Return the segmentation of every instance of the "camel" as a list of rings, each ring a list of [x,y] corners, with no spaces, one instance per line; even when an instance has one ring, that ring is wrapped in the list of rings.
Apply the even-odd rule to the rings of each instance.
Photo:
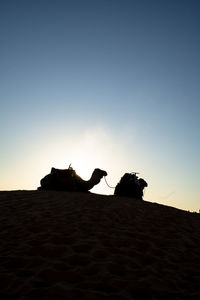
[[[141,200],[143,200],[143,192],[144,188],[148,186],[147,182],[144,179],[140,178],[137,177],[136,173],[125,173],[115,188],[114,194],[118,196],[134,197],[135,198]]]
[[[92,174],[90,179],[86,181],[82,179],[79,175],[76,174],[75,170],[71,168],[71,166],[70,165],[68,169],[60,169],[52,168],[50,173],[40,180],[41,187],[37,188],[40,190],[51,190],[81,192],[87,192],[91,189],[97,184],[99,183],[103,176],[107,176],[107,172],[98,168],[95,169]]]

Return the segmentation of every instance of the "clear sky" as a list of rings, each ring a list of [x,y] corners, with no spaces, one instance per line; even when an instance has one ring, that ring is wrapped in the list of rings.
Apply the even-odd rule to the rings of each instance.
[[[27,189],[37,189],[41,178],[50,172],[51,167],[66,168],[70,163],[84,179],[88,179],[94,168],[98,167],[107,170],[109,184],[115,186],[125,172],[137,171],[149,183],[143,199],[192,211],[199,211],[200,207],[199,187],[200,181],[199,169],[200,165],[200,45],[200,1],[196,0],[100,0],[47,0],[22,1],[2,0],[0,4],[0,174],[0,190]],[[98,193],[113,194],[103,181],[91,191]]]

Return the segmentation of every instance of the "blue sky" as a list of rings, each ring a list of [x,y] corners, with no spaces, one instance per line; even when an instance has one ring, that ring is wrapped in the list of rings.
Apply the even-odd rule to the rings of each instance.
[[[84,179],[88,179],[93,169],[99,167],[107,170],[109,184],[115,186],[125,172],[137,171],[149,183],[144,199],[197,212],[200,208],[198,185],[200,160],[199,156],[200,140],[199,128],[200,98],[200,2],[194,0],[144,1],[115,0],[55,1],[11,1],[0,2],[0,99],[1,103],[0,118],[0,138],[1,142],[0,155],[0,190],[25,189],[36,189],[41,178],[50,171],[51,166],[63,168],[71,164]],[[102,182],[92,191],[107,194],[114,193]]]

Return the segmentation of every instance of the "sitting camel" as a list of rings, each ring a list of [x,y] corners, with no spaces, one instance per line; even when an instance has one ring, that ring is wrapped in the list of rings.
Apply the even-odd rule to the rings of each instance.
[[[115,188],[114,194],[118,196],[122,196],[131,197],[142,200],[143,198],[143,192],[144,188],[148,186],[147,182],[143,179],[142,178],[138,178],[137,173],[125,173]]]
[[[41,187],[37,188],[39,189],[46,190],[70,191],[79,192],[86,192],[93,188],[95,185],[99,183],[103,176],[107,176],[107,172],[97,168],[93,172],[90,179],[87,181],[83,180],[81,177],[76,174],[75,170],[73,170],[69,165],[69,169],[59,169],[53,168],[51,169],[51,173],[47,175],[40,181]]]

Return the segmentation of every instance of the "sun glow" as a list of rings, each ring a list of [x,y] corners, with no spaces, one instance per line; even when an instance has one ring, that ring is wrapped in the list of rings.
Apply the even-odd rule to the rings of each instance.
[[[107,178],[108,182],[111,186],[115,186],[125,171],[130,170],[126,167],[130,164],[124,154],[126,145],[119,145],[113,136],[104,128],[94,128],[83,132],[82,134],[75,132],[71,133],[67,132],[59,132],[59,135],[57,134],[45,132],[45,136],[35,141],[34,146],[28,144],[18,152],[18,158],[13,164],[13,169],[16,171],[12,173],[12,178],[9,172],[7,172],[7,165],[4,169],[4,177],[9,183],[9,189],[36,189],[40,184],[40,180],[46,175],[50,173],[52,167],[60,169],[67,169],[70,165],[82,179],[89,180],[95,168],[99,168],[106,171],[108,174]],[[113,190],[108,188],[103,178],[100,183],[93,188],[91,192],[103,194],[113,194]],[[7,188],[4,181],[2,183],[2,188]]]
[[[95,168],[99,168],[106,171],[108,174],[108,180],[111,186],[116,185],[121,175],[122,170],[120,172],[119,157],[124,158],[122,154],[123,150],[119,146],[116,150],[116,144],[106,131],[105,129],[94,128],[84,132],[81,136],[75,134],[70,138],[64,138],[65,134],[59,136],[53,144],[51,138],[41,151],[38,154],[42,165],[41,172],[41,178],[50,172],[51,167],[62,169],[67,169],[70,165],[82,179],[89,180]],[[105,194],[112,194],[114,190],[110,190],[106,185],[105,181],[102,178],[101,182],[92,189],[93,192]],[[122,159],[120,163],[124,163]]]
[[[107,165],[106,158],[106,152],[104,148],[105,142],[102,141],[102,134],[91,132],[86,132],[80,140],[76,139],[70,144],[66,143],[62,143],[58,142],[56,147],[53,152],[52,163],[54,163],[55,167],[63,169],[68,168],[70,164],[71,166],[77,173],[79,175],[85,180],[89,179],[91,175],[94,168],[103,168]]]

